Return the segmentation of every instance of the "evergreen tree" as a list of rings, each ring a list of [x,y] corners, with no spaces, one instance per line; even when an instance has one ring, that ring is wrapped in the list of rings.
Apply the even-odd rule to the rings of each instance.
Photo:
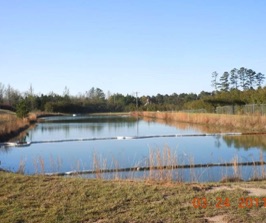
[[[18,118],[23,118],[27,117],[29,112],[29,108],[27,100],[23,99],[24,100],[20,100],[16,107],[16,114]]]
[[[264,74],[263,74],[259,72],[259,73],[256,74],[255,79],[256,79],[256,83],[257,87],[261,87],[263,82],[265,78]]]
[[[230,73],[230,84],[232,85],[232,89],[238,89],[238,76],[237,69],[235,68],[231,70]]]
[[[247,88],[252,89],[253,89],[253,88],[255,81],[256,76],[256,72],[251,69],[247,69],[246,72],[247,84]]]
[[[247,80],[247,76],[246,73],[247,69],[243,67],[241,67],[238,71],[239,78],[240,82],[240,86],[241,86],[243,90],[247,90],[248,88]]]
[[[0,103],[3,103],[4,99],[5,88],[3,84],[1,82],[0,85]]]
[[[224,72],[222,76],[220,78],[220,89],[223,91],[228,91],[229,89],[229,74],[228,72]]]
[[[217,82],[218,74],[215,70],[212,74],[212,85],[217,92],[219,85],[219,83]]]

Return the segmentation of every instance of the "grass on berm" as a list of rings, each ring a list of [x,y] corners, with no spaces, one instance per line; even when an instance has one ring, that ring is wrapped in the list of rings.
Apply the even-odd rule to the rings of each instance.
[[[222,216],[225,221],[232,222],[265,222],[266,209],[264,205],[262,196],[252,198],[258,198],[259,204],[248,203],[249,208],[239,208],[239,204],[242,198],[248,198],[249,194],[243,187],[262,188],[266,188],[265,181],[255,182],[228,183],[224,184],[214,183],[198,184],[188,183],[162,182],[119,180],[98,180],[74,178],[43,176],[28,176],[12,173],[0,172],[0,223],[53,222],[102,222],[209,222],[205,219]],[[194,198],[205,198],[208,203],[206,208],[195,208],[192,203]],[[220,208],[216,207],[219,201],[218,197],[221,197]],[[213,189],[222,186],[224,186],[219,190],[211,192]],[[225,186],[233,189],[229,190],[222,189]],[[228,198],[226,207],[225,199]],[[200,206],[204,207],[204,201]]]

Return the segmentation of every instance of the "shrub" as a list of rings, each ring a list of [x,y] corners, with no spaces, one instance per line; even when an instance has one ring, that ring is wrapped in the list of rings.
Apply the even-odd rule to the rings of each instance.
[[[27,104],[26,100],[21,100],[16,107],[16,114],[18,118],[23,118],[27,117],[30,110],[29,111],[29,106],[27,106]]]

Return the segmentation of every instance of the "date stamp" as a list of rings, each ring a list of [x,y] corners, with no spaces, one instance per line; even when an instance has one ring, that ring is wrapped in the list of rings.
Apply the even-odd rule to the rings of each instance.
[[[205,209],[209,207],[214,207],[218,209],[221,208],[227,208],[231,207],[231,201],[228,197],[222,198],[223,197],[218,197],[216,198],[216,202],[215,204],[211,203],[209,203],[206,197],[197,197],[192,200],[192,204],[194,208],[201,208]],[[238,203],[237,204],[238,208],[251,208],[263,206],[266,207],[266,198],[243,197],[242,197],[238,199]]]

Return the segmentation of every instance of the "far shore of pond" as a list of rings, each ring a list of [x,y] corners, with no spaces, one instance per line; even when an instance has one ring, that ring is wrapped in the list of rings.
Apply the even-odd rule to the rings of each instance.
[[[79,116],[88,115],[97,116],[95,115],[108,116],[116,116],[129,115],[132,113],[128,112],[119,112],[97,113],[75,114],[60,113],[46,112],[34,112],[30,113],[28,117],[23,119],[20,119],[16,118],[16,116],[14,112],[10,112],[5,110],[1,110],[0,117],[0,121],[1,125],[0,130],[0,142],[7,142],[13,139],[20,138],[20,136],[23,137],[23,133],[36,124],[40,119],[48,117],[65,116],[69,116],[69,115],[74,117]]]
[[[15,114],[7,113],[0,113],[0,121],[2,125],[0,132],[0,142],[6,142],[17,137],[22,133],[35,124],[40,119],[45,117],[70,115],[75,116],[86,115],[117,116],[128,115],[146,118],[151,118],[158,121],[162,120],[167,121],[193,124],[197,124],[203,126],[210,126],[214,129],[218,127],[228,131],[239,131],[239,130],[252,133],[257,132],[261,133],[266,132],[266,116],[258,115],[226,115],[218,114],[200,113],[196,114],[176,112],[115,112],[101,113],[79,114],[53,113],[41,112],[30,113],[30,115],[25,119],[21,120],[16,118]]]

